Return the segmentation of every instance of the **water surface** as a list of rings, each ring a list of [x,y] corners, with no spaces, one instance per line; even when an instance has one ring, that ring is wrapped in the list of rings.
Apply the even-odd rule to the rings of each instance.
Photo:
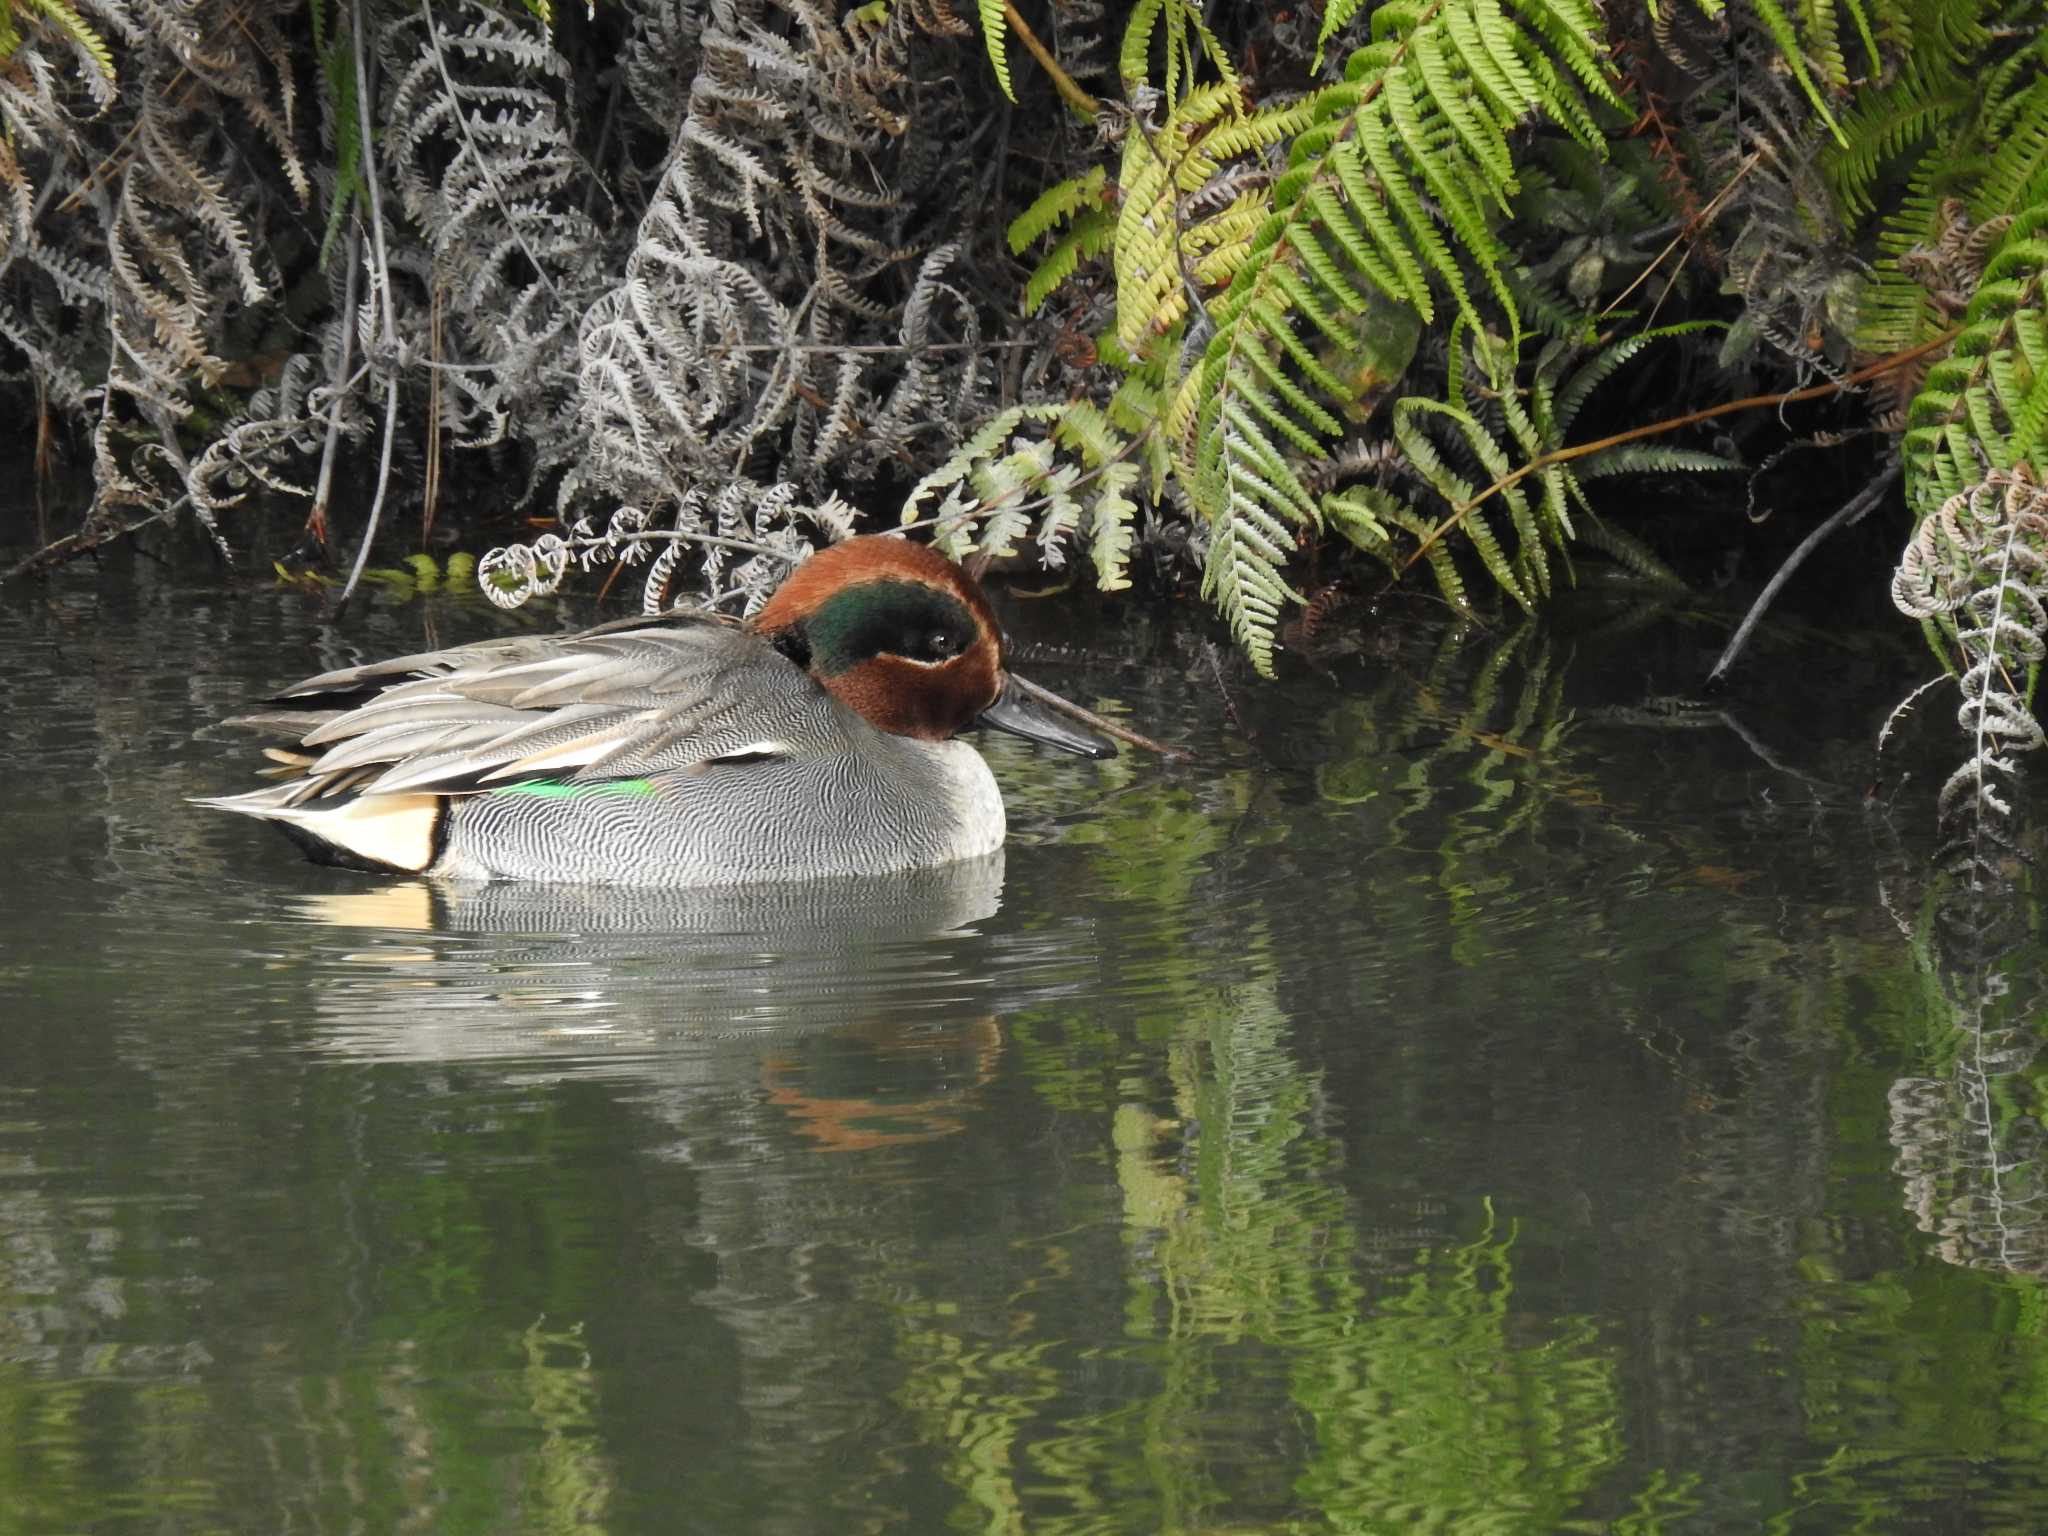
[[[987,739],[1014,826],[1003,858],[905,879],[712,897],[512,887],[453,890],[309,867],[265,829],[187,803],[244,784],[248,749],[211,724],[278,683],[377,654],[595,616],[573,603],[506,616],[464,597],[387,589],[335,628],[315,596],[120,560],[6,594],[0,949],[0,1531],[740,1532],[2033,1531],[2048,1523],[2048,1212],[2041,1207],[2040,914],[2028,895],[1985,910],[1930,876],[1922,806],[1945,749],[1936,720],[1903,790],[1870,763],[1899,659],[1782,630],[1758,654],[1771,688],[1706,709],[1678,705],[1726,633],[1718,619],[1588,601],[1545,628],[1448,629],[1426,615],[1338,617],[1267,687],[1171,626],[1094,627],[1074,604],[1008,603],[1037,678],[1201,754],[1086,764]]]

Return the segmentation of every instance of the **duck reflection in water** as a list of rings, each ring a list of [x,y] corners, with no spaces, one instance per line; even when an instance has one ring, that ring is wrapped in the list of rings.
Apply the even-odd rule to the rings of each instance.
[[[978,926],[999,909],[1005,860],[1001,851],[979,858],[887,876],[683,890],[516,883],[395,882],[372,889],[302,896],[293,905],[306,920],[346,935],[345,948],[326,947],[327,983],[316,991],[317,1048],[364,1061],[503,1062],[525,1072],[635,1080],[667,1099],[666,1119],[697,1119],[705,1095],[775,1106],[811,1148],[857,1152],[930,1140],[960,1131],[999,1064],[1004,1039],[998,1020],[983,1008],[993,956]]]

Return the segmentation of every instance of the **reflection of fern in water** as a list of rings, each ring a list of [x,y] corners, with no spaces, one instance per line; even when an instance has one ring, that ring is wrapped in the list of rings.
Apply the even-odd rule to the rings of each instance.
[[[1895,1169],[1904,1182],[1904,1201],[1922,1231],[1938,1238],[1941,1257],[1957,1265],[2048,1277],[2048,1142],[2038,1093],[2023,1104],[2013,1103],[2013,1089],[2036,1085],[2018,1074],[2039,1051],[2039,1038],[2009,1030],[1988,1045],[1973,1035],[1947,1078],[1908,1077],[1896,1081],[1890,1092],[1890,1135],[1898,1154]]]
[[[1570,759],[1571,714],[1564,700],[1566,674],[1550,638],[1537,622],[1526,620],[1491,646],[1480,646],[1468,632],[1447,630],[1421,669],[1388,668],[1375,695],[1338,704],[1324,719],[1327,752],[1314,771],[1317,791],[1327,803],[1386,820],[1375,837],[1389,844],[1434,843],[1451,862],[1488,852],[1529,831],[1563,794],[1586,784]]]
[[[1360,1229],[1343,1190],[1345,1155],[1328,1128],[1347,1119],[1289,1047],[1290,1022],[1277,999],[1271,935],[1258,923],[1233,947],[1230,981],[1221,984],[1200,965],[1150,966],[1159,1031],[1142,1057],[1121,1032],[1067,1043],[1062,1071],[1112,1085],[1112,1100],[1056,1092],[1064,1116],[1088,1115],[1115,1156],[1126,1341],[1113,1364],[1055,1333],[1064,1289],[1103,1283],[1075,1258],[1093,1222],[1046,1245],[1043,1271],[993,1305],[969,1296],[889,1296],[909,1377],[898,1395],[960,1501],[954,1520],[990,1529],[1080,1533],[1116,1529],[1249,1528],[1282,1507],[1338,1530],[1375,1530],[1420,1518],[1449,1529],[1513,1509],[1531,1529],[1557,1529],[1621,1457],[1621,1385],[1612,1349],[1585,1318],[1541,1316],[1517,1300],[1514,1227],[1478,1201],[1462,1238],[1433,1215],[1384,1231]],[[1255,1449],[1242,1443],[1246,1390],[1290,1400],[1299,1428]]]
[[[2030,881],[1984,862],[1965,860],[1937,873],[1914,918],[1901,922],[1928,977],[1928,1009],[1935,1035],[1925,1049],[1936,1072],[1899,1078],[1890,1088],[1890,1133],[1907,1208],[1922,1231],[1937,1237],[1942,1258],[1959,1265],[2048,1277],[2048,1089],[2035,1065],[2044,1041],[2038,1001],[2045,995],[2036,935],[2029,931],[2027,915],[2035,900]]]

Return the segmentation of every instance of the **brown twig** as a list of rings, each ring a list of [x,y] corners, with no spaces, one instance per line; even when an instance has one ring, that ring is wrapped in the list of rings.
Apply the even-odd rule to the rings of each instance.
[[[1604,319],[1626,301],[1631,294],[1649,278],[1672,252],[1704,228],[1740,183],[1759,162],[1761,151],[1751,154],[1705,207],[1685,222],[1678,233],[1626,289],[1602,310],[1596,319]]]
[[[45,377],[39,368],[33,372],[36,402],[36,442],[34,452],[34,502],[38,543],[47,544],[49,540],[49,523],[47,489],[54,470],[52,423]]]
[[[1963,328],[1957,325],[1921,345],[1893,354],[1842,378],[1795,391],[1748,397],[1723,403],[1586,443],[1543,453],[1460,504],[1422,540],[1400,568],[1403,575],[1465,517],[1483,503],[1529,475],[1554,464],[1571,461],[1616,446],[1659,435],[1714,418],[1756,408],[1780,407],[1835,395],[1911,363],[1950,344]]]
[[[392,289],[382,213],[381,189],[374,154],[369,151],[374,139],[370,113],[372,98],[363,37],[363,9],[357,0],[350,13],[359,130],[365,150],[361,166],[367,191],[372,251],[375,261],[372,299],[376,302],[386,353],[394,358],[399,351],[392,306]],[[363,537],[347,580],[333,606],[332,615],[337,615],[346,607],[358,586],[377,533],[388,489],[399,400],[399,379],[395,368],[387,375],[383,433],[377,480]]]
[[[443,323],[443,285],[438,280],[432,284],[430,303],[430,354],[435,367],[430,370],[427,410],[425,465],[421,533],[421,545],[424,550],[430,542],[439,501],[442,457],[441,374],[438,365],[442,359]]]
[[[1100,115],[1100,102],[1084,90],[1068,75],[1024,20],[1011,0],[1004,0],[1005,22],[1049,76],[1060,96],[1084,118],[1092,122]]]
[[[16,563],[0,577],[0,582],[48,570],[166,520],[186,498],[180,498],[172,507],[126,524],[95,529],[84,529],[56,540]]]
[[[1058,712],[1063,713],[1113,738],[1160,755],[1174,761],[1192,761],[1195,755],[1183,749],[1169,747],[1106,718],[1013,673],[1007,673],[1010,683],[1035,700]]]

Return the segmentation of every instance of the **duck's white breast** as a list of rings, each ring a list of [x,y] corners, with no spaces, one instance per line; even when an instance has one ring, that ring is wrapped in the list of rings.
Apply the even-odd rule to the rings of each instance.
[[[1003,846],[1006,834],[1005,812],[998,784],[980,752],[964,740],[952,740],[923,746],[934,764],[931,792],[951,808],[954,845],[946,857],[955,859],[982,856]]]

